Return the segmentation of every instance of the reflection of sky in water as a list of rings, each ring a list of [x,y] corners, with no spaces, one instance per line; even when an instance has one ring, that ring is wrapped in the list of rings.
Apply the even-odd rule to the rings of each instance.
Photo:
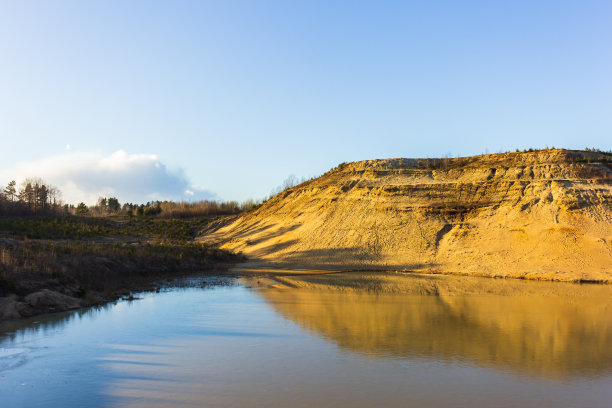
[[[513,360],[513,333],[533,333],[506,328],[532,327],[539,318],[534,316],[516,322],[521,313],[499,314],[510,306],[499,304],[453,300],[453,305],[435,306],[440,299],[428,298],[419,305],[415,297],[364,296],[355,298],[347,294],[318,294],[260,290],[251,291],[243,287],[226,287],[211,289],[179,289],[169,292],[144,295],[142,299],[88,311],[33,318],[26,322],[0,325],[0,373],[0,400],[9,407],[52,406],[202,406],[253,407],[284,406],[301,407],[324,406],[353,407],[390,406],[527,406],[556,407],[562,406],[605,407],[612,398],[612,380],[605,350],[588,351],[602,354],[600,361],[582,360],[583,367],[544,361],[544,370],[519,353]],[[547,353],[546,341],[551,341],[551,347],[572,344],[571,334],[566,329],[578,330],[579,345],[611,344],[612,338],[606,319],[591,310],[585,311],[583,323],[576,323],[564,308],[556,317],[555,325],[544,326],[539,338],[518,339],[537,360]],[[21,359],[16,365],[6,363],[17,356]],[[583,370],[590,361],[592,370]],[[550,311],[543,305],[539,313]],[[599,326],[590,325],[600,318]]]

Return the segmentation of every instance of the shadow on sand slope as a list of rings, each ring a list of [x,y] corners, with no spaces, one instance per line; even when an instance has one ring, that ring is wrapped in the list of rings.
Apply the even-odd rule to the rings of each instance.
[[[252,251],[248,263],[236,265],[232,270],[258,273],[270,272],[275,275],[279,271],[307,270],[334,271],[374,270],[381,271],[402,271],[435,270],[439,264],[414,262],[406,263],[396,263],[379,261],[380,257],[374,249],[356,247],[340,248],[323,248],[285,251],[282,255],[271,257],[265,256],[270,253],[277,254],[287,248],[291,248],[299,240],[289,240],[260,247],[257,251]]]

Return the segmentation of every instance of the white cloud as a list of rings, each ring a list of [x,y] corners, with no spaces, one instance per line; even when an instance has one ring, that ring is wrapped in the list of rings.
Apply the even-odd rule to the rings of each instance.
[[[191,185],[182,170],[170,171],[154,154],[129,154],[121,149],[109,156],[92,153],[69,153],[51,157],[35,162],[24,163],[12,169],[0,171],[0,181],[5,183],[13,179],[20,181],[29,177],[39,177],[60,189],[65,202],[76,203],[81,201],[91,204],[96,202],[99,196],[115,196],[122,202],[132,202],[139,203],[154,200],[186,200],[217,199],[215,194],[199,187]]]

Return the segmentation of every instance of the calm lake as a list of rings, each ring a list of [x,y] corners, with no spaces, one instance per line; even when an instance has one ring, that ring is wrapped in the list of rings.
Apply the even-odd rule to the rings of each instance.
[[[432,407],[611,407],[612,397],[612,288],[588,285],[518,283],[508,289],[470,293],[462,289],[441,293],[439,284],[434,295],[400,293],[396,281],[379,284],[380,292],[340,282],[325,286],[314,284],[279,287],[229,281],[220,286],[171,288],[160,293],[144,293],[135,301],[123,301],[103,307],[0,324],[0,407]],[[552,285],[563,285],[560,293]]]

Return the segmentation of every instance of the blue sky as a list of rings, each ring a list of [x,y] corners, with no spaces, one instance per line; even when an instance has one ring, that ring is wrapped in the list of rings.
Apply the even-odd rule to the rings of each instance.
[[[318,175],[341,162],[378,158],[459,156],[543,146],[612,149],[612,4],[608,1],[369,1],[221,1],[0,1],[0,184],[14,177],[40,176],[63,188],[66,201],[92,200],[99,194],[116,194],[121,201],[145,201],[150,198],[263,198],[290,174],[303,178]],[[146,189],[135,188],[144,176]]]

